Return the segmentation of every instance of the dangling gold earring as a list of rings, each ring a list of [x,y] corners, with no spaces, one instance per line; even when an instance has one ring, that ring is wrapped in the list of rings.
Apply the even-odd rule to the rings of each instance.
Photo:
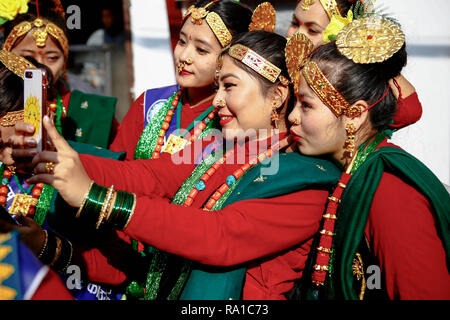
[[[353,123],[348,123],[345,128],[347,137],[345,142],[344,145],[344,157],[352,159],[355,152],[355,136],[356,128]]]
[[[279,120],[279,115],[277,111],[277,102],[275,101],[273,101],[272,112],[271,117],[271,121],[274,123],[274,127],[277,128],[278,128],[278,123],[277,123]]]

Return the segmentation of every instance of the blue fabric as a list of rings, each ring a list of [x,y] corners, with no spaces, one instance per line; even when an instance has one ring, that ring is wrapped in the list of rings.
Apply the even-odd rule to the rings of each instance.
[[[144,129],[152,118],[161,108],[166,102],[169,97],[175,92],[179,90],[179,85],[174,85],[158,88],[150,89],[145,92],[144,109]],[[174,114],[174,118],[176,118]]]
[[[8,253],[4,256],[0,255],[0,263],[3,267],[1,276],[6,278],[1,283],[2,288],[0,290],[6,289],[11,295],[4,297],[6,299],[23,300],[25,295],[30,289],[33,284],[35,289],[38,287],[43,278],[41,274],[41,279],[36,278],[41,270],[46,267],[37,259],[30,249],[20,242],[18,231],[13,231],[8,234],[0,234],[0,248]],[[13,271],[10,273],[5,271],[9,269]],[[39,283],[35,283],[35,279]]]

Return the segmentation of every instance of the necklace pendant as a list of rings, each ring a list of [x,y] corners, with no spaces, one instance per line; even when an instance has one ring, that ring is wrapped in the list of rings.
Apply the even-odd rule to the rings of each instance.
[[[38,199],[32,197],[32,196],[24,194],[16,194],[14,198],[13,202],[9,210],[9,214],[15,215],[20,214],[26,216],[31,206],[36,206],[38,202]]]
[[[173,134],[170,134],[166,142],[161,150],[163,152],[173,154],[183,149],[187,145],[189,141],[181,137],[177,136]]]

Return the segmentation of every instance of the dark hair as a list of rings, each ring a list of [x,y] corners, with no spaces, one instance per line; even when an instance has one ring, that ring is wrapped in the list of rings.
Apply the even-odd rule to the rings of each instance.
[[[235,36],[230,45],[230,47],[236,44],[244,45],[257,53],[282,70],[280,74],[289,79],[289,76],[285,60],[284,50],[287,41],[285,37],[274,33],[259,30],[257,31],[252,31],[239,34]],[[269,88],[274,85],[272,82],[258,74],[258,73],[238,60],[234,59],[233,60],[236,64],[250,74],[260,82],[263,93],[266,94]],[[223,51],[222,55],[227,54],[229,49]]]
[[[6,113],[14,111],[22,110],[24,105],[23,99],[24,83],[23,79],[18,76],[7,68],[4,64],[0,63],[0,117],[3,117]],[[37,62],[34,58],[26,57],[35,67],[40,68],[46,69],[48,77],[48,83],[51,85],[53,78],[52,74],[49,68],[46,66]],[[47,100],[53,100],[55,96],[55,90],[50,86],[48,87],[47,94]]]
[[[336,0],[337,5],[339,10],[342,15],[343,16],[345,17],[353,4],[353,3],[347,0]]]
[[[407,60],[406,45],[404,44],[401,49],[390,58],[382,63],[362,64],[356,63],[342,55],[337,48],[334,41],[319,48],[312,58],[319,66],[323,73],[334,87],[346,99],[348,103],[352,104],[360,100],[366,101],[370,106],[379,100],[385,93],[388,90],[387,96],[373,107],[369,112],[373,127],[377,130],[383,129],[391,120],[396,111],[397,101],[389,86],[388,81],[398,75],[406,64]]]
[[[2,117],[8,112],[21,110],[23,107],[23,80],[7,68],[2,64],[0,64],[0,117]]]
[[[248,7],[240,3],[233,0],[221,0],[210,5],[207,9],[210,12],[214,12],[219,15],[229,31],[234,36],[235,34],[248,31],[252,16],[252,10]],[[194,3],[197,8],[206,6],[212,0],[201,0]]]

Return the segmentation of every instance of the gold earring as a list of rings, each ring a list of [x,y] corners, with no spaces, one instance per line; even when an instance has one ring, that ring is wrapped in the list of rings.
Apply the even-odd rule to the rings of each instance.
[[[344,157],[351,158],[349,159],[353,158],[353,156],[355,152],[355,136],[356,128],[353,123],[348,123],[345,128],[347,137],[345,142],[344,145]]]

